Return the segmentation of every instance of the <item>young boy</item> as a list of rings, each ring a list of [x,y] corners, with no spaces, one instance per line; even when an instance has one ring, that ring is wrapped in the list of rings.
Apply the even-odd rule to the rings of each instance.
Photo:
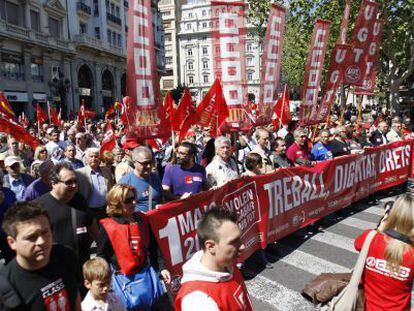
[[[120,300],[114,293],[110,292],[111,278],[111,272],[108,264],[105,259],[96,256],[95,258],[89,259],[83,266],[84,285],[89,290],[81,305],[82,311],[93,311],[91,310],[100,311],[123,311],[125,309]]]

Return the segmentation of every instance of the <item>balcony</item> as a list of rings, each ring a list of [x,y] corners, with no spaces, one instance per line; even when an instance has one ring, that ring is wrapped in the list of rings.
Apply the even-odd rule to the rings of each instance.
[[[92,11],[91,12],[91,7],[90,7],[84,3],[82,2],[77,2],[77,8],[78,12],[80,12],[86,14],[88,16],[90,16]]]
[[[122,51],[122,48],[118,46],[113,46],[108,43],[94,37],[84,34],[80,34],[82,35],[76,35],[74,38],[75,43],[79,46],[90,49],[98,50],[102,52],[106,52],[111,54],[115,54],[122,57],[126,57],[125,56]]]
[[[110,13],[107,13],[107,20],[111,21],[112,22],[121,26],[122,22],[121,23],[121,18],[118,17]]]

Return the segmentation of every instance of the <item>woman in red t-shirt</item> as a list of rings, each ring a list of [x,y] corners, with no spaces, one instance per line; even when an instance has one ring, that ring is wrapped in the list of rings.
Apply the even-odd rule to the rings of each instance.
[[[364,273],[362,277],[362,284],[365,290],[366,300],[366,310],[392,310],[394,311],[410,309],[411,294],[414,272],[414,249],[413,245],[414,237],[414,197],[404,193],[395,202],[392,209],[381,228],[384,228],[374,238],[371,243],[366,260]],[[366,230],[362,235],[356,238],[355,243],[355,248],[360,252],[366,237],[370,230]]]

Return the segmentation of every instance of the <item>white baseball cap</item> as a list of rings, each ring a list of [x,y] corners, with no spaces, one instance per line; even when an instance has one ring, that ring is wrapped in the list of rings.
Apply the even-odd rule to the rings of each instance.
[[[16,163],[19,163],[23,161],[18,157],[16,156],[9,156],[4,159],[4,163],[5,167],[9,167]]]

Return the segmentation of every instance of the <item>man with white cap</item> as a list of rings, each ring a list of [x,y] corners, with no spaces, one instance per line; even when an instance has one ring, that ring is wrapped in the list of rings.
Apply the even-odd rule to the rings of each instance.
[[[17,201],[24,201],[24,194],[26,189],[30,184],[33,180],[31,176],[27,174],[21,173],[21,169],[20,162],[21,164],[21,159],[15,156],[9,156],[5,158],[4,163],[7,173],[3,178],[3,183],[4,187],[10,188],[14,192],[16,196]]]

